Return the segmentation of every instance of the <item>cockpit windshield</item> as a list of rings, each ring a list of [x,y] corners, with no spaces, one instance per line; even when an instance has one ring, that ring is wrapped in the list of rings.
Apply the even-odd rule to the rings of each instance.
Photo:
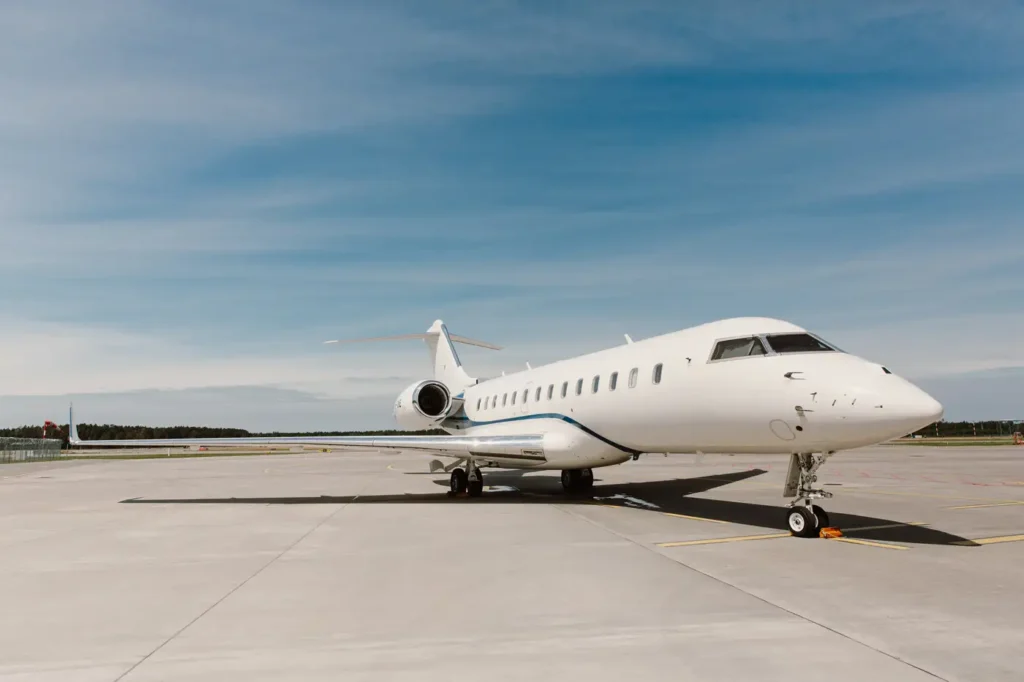
[[[718,342],[711,357],[711,361],[741,357],[761,355],[765,355],[766,351],[759,337],[746,337],[748,338],[731,339]]]
[[[813,352],[835,352],[837,349],[807,333],[768,334],[766,338],[772,350],[778,354]]]

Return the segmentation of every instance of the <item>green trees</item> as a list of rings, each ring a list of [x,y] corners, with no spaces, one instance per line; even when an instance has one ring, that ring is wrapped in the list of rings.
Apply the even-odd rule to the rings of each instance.
[[[912,435],[928,437],[1009,437],[1016,431],[1024,431],[1024,422],[1013,420],[989,420],[973,422],[968,421],[952,422],[944,421],[935,423],[916,432]]]
[[[254,433],[243,429],[231,428],[187,426],[158,427],[117,425],[78,424],[78,434],[84,440],[159,439],[242,437],[319,436],[376,435],[442,435],[446,432],[439,429],[413,432],[396,430],[356,431],[282,432]],[[37,439],[42,438],[42,426],[23,426],[0,430],[0,437],[30,438]],[[59,425],[59,433],[50,432],[47,437],[61,439],[66,447],[68,440],[68,424]]]

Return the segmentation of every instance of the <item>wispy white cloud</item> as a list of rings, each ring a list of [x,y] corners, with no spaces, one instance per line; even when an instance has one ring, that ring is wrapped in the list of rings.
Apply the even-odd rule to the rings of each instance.
[[[391,395],[426,372],[425,352],[419,353],[414,362],[410,353],[373,350],[344,354],[332,353],[313,341],[290,353],[263,355],[229,346],[213,352],[158,337],[103,328],[37,323],[30,325],[7,322],[2,326],[7,332],[0,341],[0,393],[10,395],[36,395],[136,391],[150,388],[172,390],[233,386],[291,387],[325,396],[356,399],[370,395]]]

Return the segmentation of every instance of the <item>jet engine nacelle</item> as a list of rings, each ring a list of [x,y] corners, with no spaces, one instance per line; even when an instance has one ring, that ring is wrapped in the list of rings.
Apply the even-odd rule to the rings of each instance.
[[[457,409],[452,398],[450,390],[441,382],[434,380],[426,380],[411,385],[400,394],[394,406],[394,415],[397,422],[403,429],[416,430],[434,428]]]

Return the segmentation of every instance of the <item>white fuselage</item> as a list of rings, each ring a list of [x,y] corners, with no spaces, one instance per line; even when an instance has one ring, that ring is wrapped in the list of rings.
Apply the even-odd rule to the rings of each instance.
[[[715,360],[711,356],[720,340],[758,335],[769,346],[770,335],[806,332],[788,322],[764,318],[740,318],[720,321],[480,382],[464,390],[464,409],[441,425],[451,433],[479,436],[543,434],[545,461],[536,468],[557,469],[617,464],[640,452],[780,453],[836,451],[878,443],[907,434],[942,417],[942,406],[920,389],[877,364],[842,352],[777,352]],[[661,365],[660,380],[655,384],[656,366]],[[612,373],[618,373],[613,391]]]

